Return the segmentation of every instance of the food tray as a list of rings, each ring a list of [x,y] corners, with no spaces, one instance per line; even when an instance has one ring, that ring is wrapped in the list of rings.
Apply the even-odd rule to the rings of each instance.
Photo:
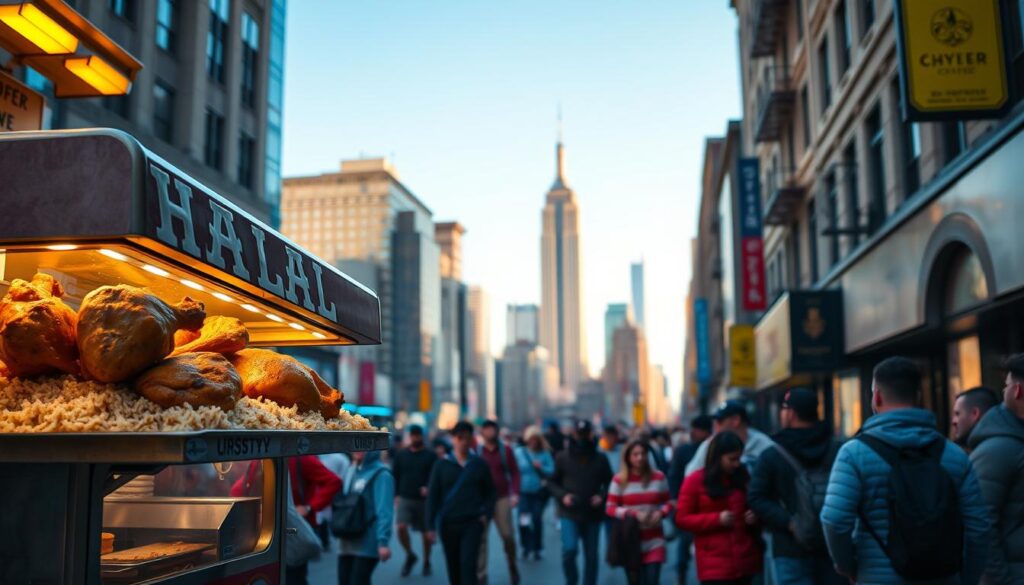
[[[310,431],[288,430],[205,430],[184,432],[104,433],[0,433],[0,462],[93,463],[128,463],[187,464],[347,452],[385,450],[391,445],[388,431]]]
[[[101,568],[101,575],[105,580],[134,579],[155,576],[189,568],[194,565],[203,552],[215,548],[214,544],[202,543],[192,543],[189,550],[159,556],[155,558],[136,561],[105,561],[104,558],[116,554],[125,552],[124,550],[100,556]],[[145,545],[132,550],[144,549],[152,545]]]

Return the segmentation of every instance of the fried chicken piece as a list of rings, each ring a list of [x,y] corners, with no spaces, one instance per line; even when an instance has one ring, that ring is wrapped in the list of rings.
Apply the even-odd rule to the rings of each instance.
[[[189,404],[194,407],[205,406],[215,406],[225,410],[232,410],[242,391],[242,382],[240,376],[230,362],[222,354],[211,352],[200,352],[196,353],[186,353],[165,359],[136,377],[133,387],[136,392],[164,408]]]
[[[0,302],[0,358],[7,365],[11,375],[19,377],[58,373],[78,374],[80,370],[78,364],[79,352],[75,341],[76,313],[60,299],[64,296],[64,288],[51,275],[36,273],[30,282],[18,278],[12,282],[7,294]]]
[[[249,344],[249,334],[242,321],[234,317],[222,316],[208,316],[198,333],[187,331],[178,331],[175,335],[175,349],[171,352],[172,356],[190,352],[214,352],[224,354],[231,354],[243,349]]]
[[[250,348],[239,351],[229,358],[241,377],[243,384],[243,392],[250,398],[264,397],[286,407],[297,406],[300,412],[319,411],[326,418],[337,417],[343,398],[343,394],[329,386],[312,370],[292,357],[267,350]]]
[[[172,306],[140,288],[125,285],[97,287],[84,298],[78,313],[77,339],[82,368],[85,375],[98,381],[110,383],[128,380],[170,354],[174,348],[174,334],[179,328],[194,331],[201,328],[205,315],[203,304],[186,297],[178,305]]]

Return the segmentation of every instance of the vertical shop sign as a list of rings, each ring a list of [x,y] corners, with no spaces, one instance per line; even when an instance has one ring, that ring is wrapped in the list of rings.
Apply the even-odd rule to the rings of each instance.
[[[694,305],[694,321],[696,338],[697,354],[697,380],[702,385],[709,384],[712,380],[712,373],[709,343],[709,334],[708,311],[706,299],[700,298],[695,300]]]
[[[757,381],[755,338],[755,334],[753,325],[731,325],[729,330],[730,380],[732,386],[747,388],[755,388]]]
[[[360,362],[359,376],[358,399],[360,405],[366,405],[375,404],[375,385],[376,379],[375,364],[369,361]]]
[[[766,309],[765,271],[764,267],[759,176],[759,158],[740,158],[739,163],[739,197],[742,307],[749,311],[760,311]]]

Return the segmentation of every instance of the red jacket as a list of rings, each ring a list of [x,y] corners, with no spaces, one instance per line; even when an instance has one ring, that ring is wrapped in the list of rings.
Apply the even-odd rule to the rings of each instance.
[[[726,497],[711,498],[707,493],[704,483],[704,470],[699,470],[686,477],[678,497],[676,517],[676,523],[682,529],[694,534],[698,579],[702,581],[733,580],[760,574],[762,570],[763,554],[759,528],[746,525],[743,519],[744,513],[748,510],[745,490],[731,490]],[[722,527],[719,519],[720,513],[726,510],[734,512],[735,520],[731,527]]]

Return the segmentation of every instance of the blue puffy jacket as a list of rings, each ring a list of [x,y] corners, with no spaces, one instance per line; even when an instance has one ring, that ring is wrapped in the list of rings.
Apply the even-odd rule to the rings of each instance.
[[[857,440],[851,440],[840,449],[831,474],[821,518],[829,550],[834,562],[844,573],[856,576],[857,582],[875,585],[901,584],[905,582],[893,569],[887,556],[869,532],[861,524],[861,510],[882,539],[888,539],[888,484],[891,467],[867,445]],[[941,463],[960,488],[960,506],[965,529],[965,558],[961,576],[938,583],[977,584],[985,564],[985,551],[989,537],[990,523],[977,479],[964,452],[947,439]],[[937,431],[934,415],[924,409],[906,408],[887,412],[873,417],[864,424],[862,431],[896,447],[922,447],[941,437]]]
[[[366,557],[377,558],[379,547],[389,546],[391,538],[393,518],[394,480],[390,471],[380,460],[380,453],[376,451],[366,452],[363,462],[359,465],[351,464],[344,480],[344,490],[346,494],[353,490],[361,491],[365,496],[375,518],[374,524],[360,537],[350,540],[340,539],[340,554]]]
[[[520,494],[535,494],[541,492],[544,486],[544,481],[554,473],[554,460],[550,452],[543,450],[538,453],[531,452],[526,446],[520,446],[515,449],[516,462],[520,471]],[[541,468],[539,472],[533,465],[533,461],[539,461]]]

